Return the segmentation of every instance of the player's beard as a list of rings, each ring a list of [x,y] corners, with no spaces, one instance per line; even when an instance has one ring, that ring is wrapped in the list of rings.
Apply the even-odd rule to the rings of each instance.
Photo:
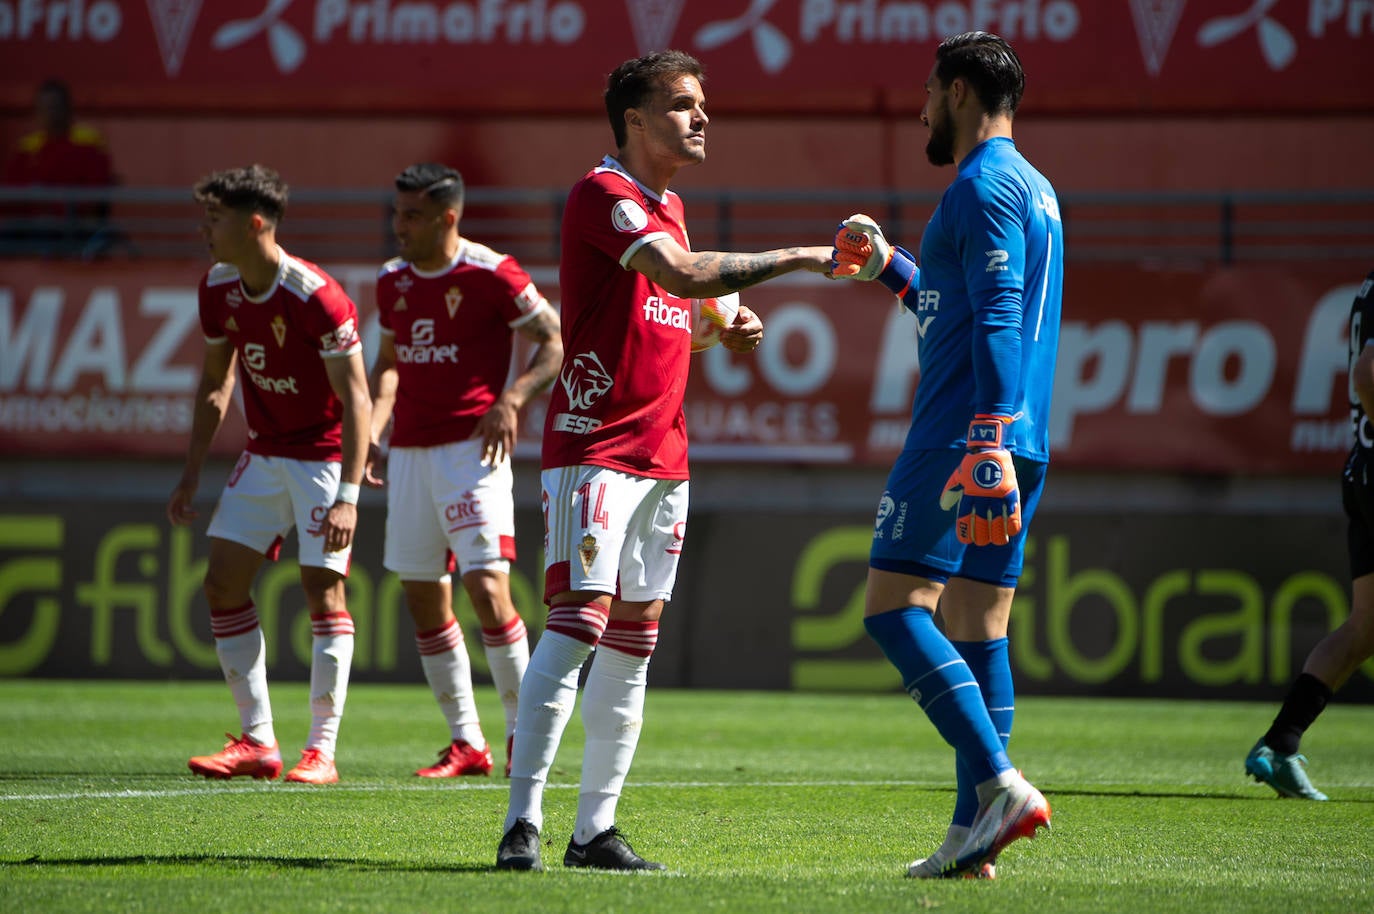
[[[930,163],[938,167],[953,164],[954,137],[951,125],[953,119],[946,99],[939,117],[935,118],[927,117],[930,133],[926,148],[926,154]]]

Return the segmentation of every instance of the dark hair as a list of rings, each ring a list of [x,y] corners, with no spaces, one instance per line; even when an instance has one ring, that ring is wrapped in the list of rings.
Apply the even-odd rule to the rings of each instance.
[[[623,62],[609,75],[604,96],[606,110],[614,135],[617,148],[622,148],[628,138],[623,116],[628,109],[641,106],[662,83],[684,76],[694,76],[699,82],[704,81],[704,71],[700,62],[688,53],[677,50],[664,50]]]
[[[434,163],[421,163],[409,166],[395,178],[395,186],[398,191],[419,193],[445,207],[459,209],[463,206],[465,190],[463,179],[459,171],[445,165]]]
[[[277,172],[258,163],[251,166],[213,172],[194,186],[195,201],[202,203],[216,203],[233,210],[260,214],[275,224],[280,223],[285,211],[289,192],[288,187]]]
[[[965,79],[984,108],[991,114],[1005,113],[1013,116],[1020,104],[1025,84],[1024,70],[1017,54],[1002,37],[983,31],[971,31],[947,38],[937,47],[935,75],[946,88],[955,78]]]
[[[62,80],[55,78],[50,78],[43,81],[37,89],[35,95],[39,96],[47,94],[56,96],[64,110],[70,111],[72,107],[71,93],[67,84]]]

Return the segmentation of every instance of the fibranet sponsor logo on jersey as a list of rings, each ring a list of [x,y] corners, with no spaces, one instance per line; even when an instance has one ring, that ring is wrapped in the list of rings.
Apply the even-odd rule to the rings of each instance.
[[[436,331],[434,319],[429,318],[420,318],[411,323],[411,343],[396,343],[395,348],[397,361],[409,364],[456,364],[458,360],[459,344],[434,345]]]
[[[456,364],[458,360],[459,344],[426,345],[396,344],[395,348],[397,361],[408,364]]]
[[[680,306],[673,304],[669,301],[659,296],[650,296],[645,302],[643,309],[644,319],[649,322],[689,331],[691,330],[691,310],[689,305]]]
[[[244,370],[253,384],[264,391],[280,394],[299,394],[296,380],[293,375],[284,378],[271,376],[264,373],[267,366],[267,356],[265,347],[260,344],[251,343],[244,346],[243,353]]]

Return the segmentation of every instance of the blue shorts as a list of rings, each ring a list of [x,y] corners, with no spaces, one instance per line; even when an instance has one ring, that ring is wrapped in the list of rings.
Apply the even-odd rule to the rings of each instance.
[[[1022,531],[1005,546],[976,546],[959,543],[955,533],[955,512],[942,510],[939,503],[942,490],[966,453],[963,449],[903,451],[892,468],[877,511],[869,565],[875,569],[923,577],[941,584],[955,577],[1014,588],[1023,568],[1026,534],[1043,492],[1047,463],[1012,456],[1021,500]]]

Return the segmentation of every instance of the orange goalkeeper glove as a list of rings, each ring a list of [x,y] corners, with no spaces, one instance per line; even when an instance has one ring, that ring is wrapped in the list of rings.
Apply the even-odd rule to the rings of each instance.
[[[959,466],[949,478],[940,499],[941,508],[947,511],[957,506],[956,534],[960,542],[975,545],[1005,545],[1021,531],[1022,523],[1018,485],[1010,452],[1002,446],[1003,429],[1012,421],[1010,417],[979,414],[969,423],[967,451]]]
[[[893,249],[882,233],[880,226],[869,216],[859,213],[851,216],[839,225],[835,236],[832,257],[831,276],[838,278],[851,278],[863,281],[870,281],[878,277],[893,258]]]

